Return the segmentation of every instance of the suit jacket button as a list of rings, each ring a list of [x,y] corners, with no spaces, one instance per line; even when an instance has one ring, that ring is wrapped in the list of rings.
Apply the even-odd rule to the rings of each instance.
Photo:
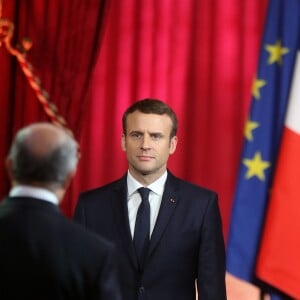
[[[142,285],[140,288],[139,286],[139,293],[144,293],[145,289]]]

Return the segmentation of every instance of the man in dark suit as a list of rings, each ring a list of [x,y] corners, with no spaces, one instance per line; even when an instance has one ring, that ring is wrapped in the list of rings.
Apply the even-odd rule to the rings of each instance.
[[[7,160],[7,166],[12,182],[12,188],[8,196],[0,205],[0,300],[12,299],[41,300],[86,300],[90,299],[105,300],[121,300],[119,287],[116,277],[112,244],[96,235],[89,232],[81,226],[66,218],[59,212],[58,205],[63,197],[77,166],[78,156],[77,142],[62,129],[48,123],[37,123],[21,129],[17,134]]]
[[[221,222],[216,193],[174,177],[167,169],[167,163],[169,156],[175,152],[177,143],[177,118],[172,109],[164,103],[155,99],[145,99],[135,103],[127,109],[123,116],[123,124],[122,147],[126,154],[129,166],[127,174],[121,179],[102,187],[82,193],[79,198],[75,213],[75,219],[100,235],[116,244],[117,259],[122,291],[125,300],[143,299],[148,300],[195,300],[197,287],[199,299],[204,300],[221,300],[226,299],[225,281],[225,253]]]

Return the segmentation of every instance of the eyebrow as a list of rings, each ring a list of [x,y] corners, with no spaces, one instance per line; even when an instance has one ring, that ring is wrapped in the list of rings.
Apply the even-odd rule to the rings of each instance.
[[[161,132],[157,131],[153,131],[155,132],[145,132],[147,133],[151,136],[156,135],[161,136],[165,136],[165,134]],[[128,133],[129,134],[139,134],[143,135],[146,133],[143,131],[137,130],[133,130]]]

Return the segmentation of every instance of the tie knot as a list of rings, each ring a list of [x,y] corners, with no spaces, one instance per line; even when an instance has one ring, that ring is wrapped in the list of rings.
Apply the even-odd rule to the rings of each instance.
[[[139,194],[141,195],[142,201],[147,200],[148,200],[149,195],[150,191],[150,189],[148,188],[142,187],[138,189]]]

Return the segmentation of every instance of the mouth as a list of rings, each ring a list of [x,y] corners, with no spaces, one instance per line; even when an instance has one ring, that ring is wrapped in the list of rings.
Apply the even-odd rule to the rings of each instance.
[[[153,159],[153,157],[144,155],[140,155],[136,157],[141,161],[149,161]]]

